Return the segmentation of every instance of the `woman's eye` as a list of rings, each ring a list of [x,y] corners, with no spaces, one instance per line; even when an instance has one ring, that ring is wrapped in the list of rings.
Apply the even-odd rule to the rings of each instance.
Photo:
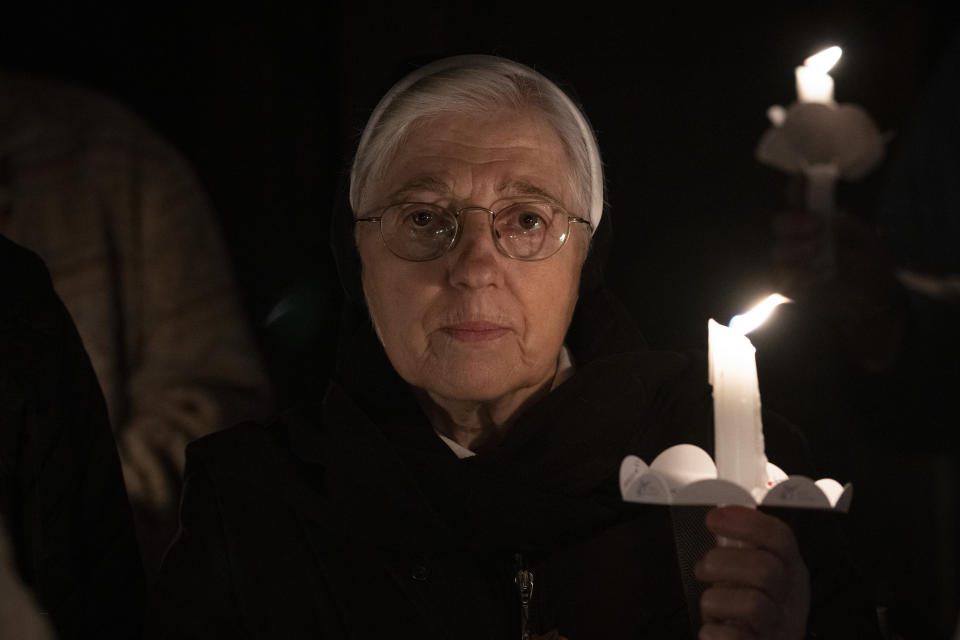
[[[409,218],[414,225],[421,227],[425,227],[431,224],[433,220],[433,215],[431,212],[424,210],[419,210],[410,214]]]
[[[544,223],[543,218],[538,214],[530,212],[524,212],[518,218],[519,226],[524,230],[532,230],[541,227]]]

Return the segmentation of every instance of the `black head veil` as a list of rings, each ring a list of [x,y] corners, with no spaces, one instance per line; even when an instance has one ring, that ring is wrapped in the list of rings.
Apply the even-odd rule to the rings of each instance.
[[[372,366],[371,357],[381,365],[389,365],[371,325],[361,283],[361,265],[354,238],[354,216],[349,203],[350,173],[348,161],[341,173],[330,225],[330,245],[343,293],[340,328],[334,377],[343,383],[371,384],[373,371],[368,368],[361,373],[355,369],[361,360]],[[613,222],[610,207],[605,203],[602,217],[593,235],[588,256],[582,269],[577,307],[567,335],[566,343],[576,362],[586,362],[605,354],[645,349],[645,344],[627,311],[605,286],[604,267],[609,257],[613,239]]]

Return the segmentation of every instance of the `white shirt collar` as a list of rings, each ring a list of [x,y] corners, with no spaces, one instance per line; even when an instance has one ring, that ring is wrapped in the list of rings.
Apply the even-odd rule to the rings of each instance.
[[[574,366],[569,351],[565,345],[562,348],[558,358],[557,370],[550,390],[552,390],[558,386],[573,374]],[[437,435],[455,454],[459,459],[463,459],[475,456],[475,452],[463,446],[434,429]]]

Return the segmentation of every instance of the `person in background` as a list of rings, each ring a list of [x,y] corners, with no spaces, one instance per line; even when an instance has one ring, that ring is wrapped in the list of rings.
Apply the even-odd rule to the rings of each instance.
[[[183,157],[130,111],[107,96],[51,80],[0,72],[0,232],[40,255],[49,268],[56,289],[74,319],[102,387],[117,440],[127,488],[133,503],[147,571],[155,573],[162,553],[175,530],[185,443],[243,418],[265,415],[270,409],[272,392],[238,297],[228,255],[208,199]]]
[[[886,559],[868,565],[887,638],[953,638],[960,624],[960,447],[956,396],[960,383],[960,101],[960,38],[953,36],[906,126],[892,141],[891,159],[869,204],[837,211],[833,224],[837,268],[825,272],[816,261],[824,242],[822,222],[799,206],[775,216],[773,254],[781,292],[795,300],[797,319],[778,330],[792,338],[812,329],[831,338],[814,348],[782,354],[783,338],[771,334],[757,351],[768,360],[767,372],[811,414],[834,415],[833,425],[822,419],[803,424],[820,450],[832,449],[845,478],[853,476],[861,508],[851,514],[864,539],[865,557]],[[810,388],[829,371],[837,371],[829,388]]]
[[[58,297],[43,263],[35,254],[0,236],[0,479],[0,637],[32,640],[97,638],[131,640],[141,637],[144,603],[144,576],[132,517],[103,394],[70,315]]]

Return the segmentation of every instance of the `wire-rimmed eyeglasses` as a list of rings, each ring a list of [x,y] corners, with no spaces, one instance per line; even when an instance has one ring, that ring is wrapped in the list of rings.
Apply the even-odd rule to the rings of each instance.
[[[532,200],[509,203],[497,211],[477,206],[469,206],[455,209],[429,203],[411,202],[392,204],[380,210],[380,215],[356,218],[354,222],[379,222],[381,240],[393,254],[406,260],[420,262],[436,259],[454,247],[458,242],[462,225],[460,221],[461,214],[470,210],[484,211],[489,214],[491,233],[497,249],[505,256],[522,261],[538,261],[551,257],[564,245],[569,235],[570,223],[582,223],[591,226],[588,220],[572,215],[553,202]]]

